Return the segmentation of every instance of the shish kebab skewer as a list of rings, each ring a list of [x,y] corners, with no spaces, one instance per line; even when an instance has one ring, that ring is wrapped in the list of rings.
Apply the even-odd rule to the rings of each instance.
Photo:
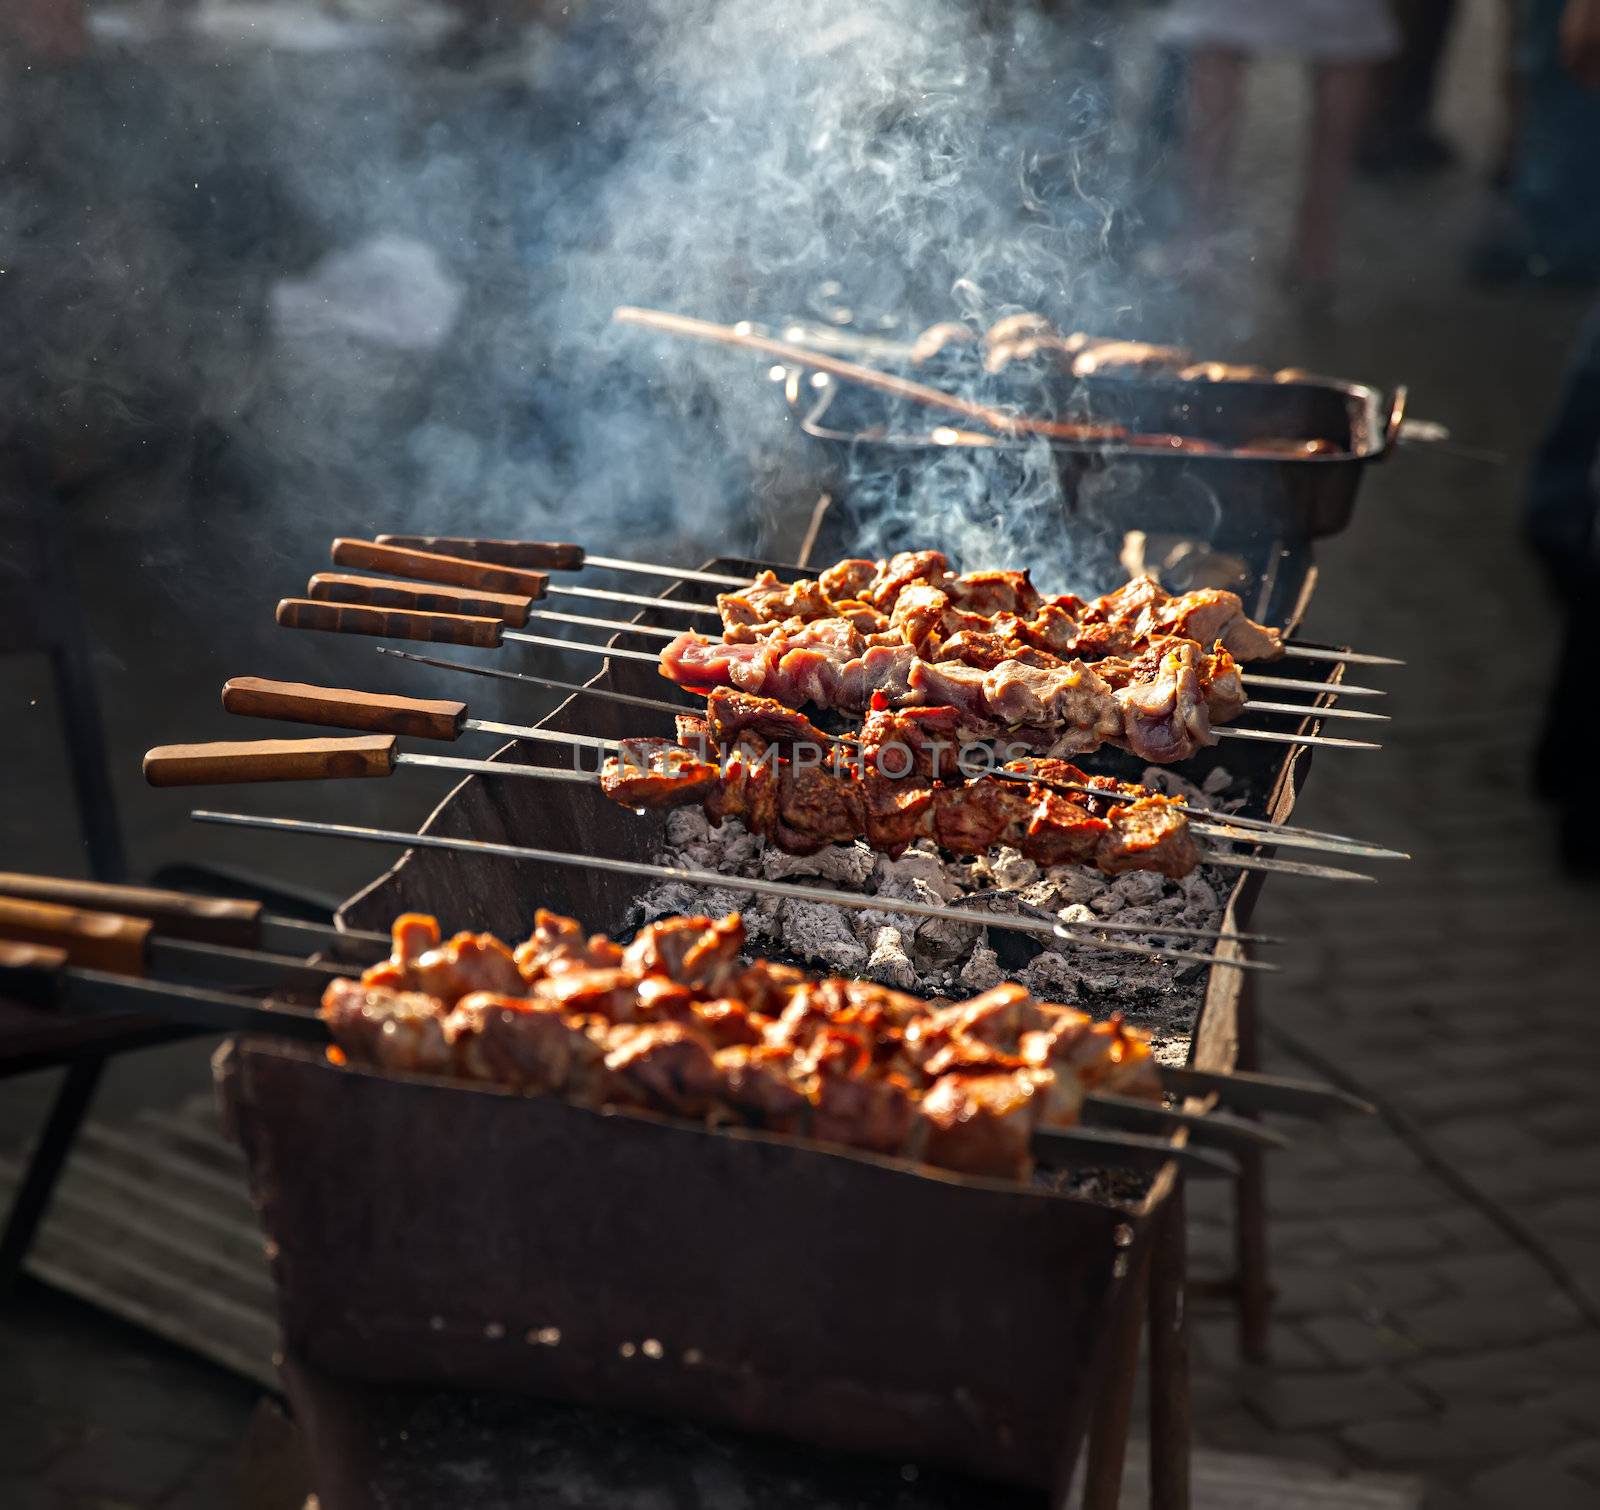
[[[535,726],[524,726],[468,717],[465,703],[244,677],[230,679],[223,688],[223,708],[230,714],[453,742],[467,730],[525,741],[552,743],[577,749],[612,750],[621,742]],[[1199,820],[1188,825],[1193,833],[1237,842],[1401,859],[1399,852],[1355,844],[1334,845],[1322,840],[1239,826],[1227,815],[1174,803],[1174,809]],[[1027,771],[996,770],[988,774],[1039,785],[1052,790],[1128,802],[1163,794],[1130,785],[1109,791]],[[718,690],[707,699],[707,711],[716,723],[721,699],[759,706],[764,701]],[[843,745],[818,730],[814,741],[819,748]],[[405,657],[443,666],[455,664],[426,657]],[[772,703],[770,712],[799,719]],[[660,704],[679,717],[691,711]],[[717,743],[731,744],[730,738],[718,732]]]
[[[392,548],[442,554],[454,559],[490,565],[548,571],[576,571],[588,566],[745,591],[754,585],[753,578],[587,554],[583,547],[574,544],[465,537],[382,534],[376,537],[377,544]],[[1397,658],[1285,640],[1282,647],[1285,656],[1322,661],[1397,667],[1405,663]],[[611,594],[590,588],[581,595],[721,617],[719,609],[682,600],[630,594]],[[801,580],[811,580],[819,568],[792,563],[773,563],[773,570],[797,573]],[[569,589],[566,595],[578,595],[578,589]]]
[[[1047,804],[1044,795],[1060,788],[1049,773],[993,772],[1004,784],[888,784],[882,839],[875,837],[870,794],[860,777],[822,771],[821,759],[791,773],[765,738],[754,751],[733,742],[730,760],[719,765],[667,740],[622,741],[541,728],[530,737],[582,750],[625,751],[599,772],[399,752],[392,732],[341,739],[267,739],[156,746],[143,757],[146,780],[158,787],[385,777],[404,765],[487,776],[600,785],[607,798],[627,808],[694,805],[752,824],[789,853],[813,853],[838,840],[862,838],[885,854],[917,837],[934,838],[953,853],[978,854],[1004,838],[1041,864],[1089,864],[1110,875],[1138,869],[1183,876],[1203,864],[1336,881],[1374,881],[1366,872],[1194,848],[1188,820],[1173,801],[1156,794],[1113,809],[1104,820],[1075,801]],[[223,690],[230,711],[326,723],[403,726],[408,734],[422,714],[404,705],[422,699],[391,699],[358,692],[356,705],[342,704],[337,689],[260,682]],[[1010,791],[1019,784],[1031,789],[1012,810]],[[915,752],[901,744],[908,775]],[[510,733],[510,725],[485,725],[498,733]]]
[[[534,618],[599,628],[615,633],[634,633],[671,642],[681,631],[536,608],[534,598],[341,573],[316,573],[307,580],[307,599],[350,605],[500,619],[509,629],[524,629]],[[1279,691],[1337,692],[1340,696],[1371,697],[1388,695],[1380,689],[1244,673],[1236,673],[1241,684]],[[1301,712],[1304,705],[1250,704],[1261,711]],[[1378,718],[1384,715],[1339,713],[1332,716]],[[634,600],[644,605],[672,601],[641,598]],[[749,638],[741,626],[735,626],[735,638]],[[596,593],[592,596],[615,597],[620,595]],[[550,588],[550,597],[562,591]]]
[[[442,835],[196,809],[190,814],[198,822],[316,835],[409,848],[430,848],[512,860],[571,866],[807,902],[831,904],[853,910],[943,919],[974,927],[994,927],[1094,949],[1245,970],[1276,972],[1278,967],[1266,962],[1162,948],[1103,938],[1074,931],[1075,925],[1053,923],[1034,917],[966,910],[916,901],[725,874],[688,867],[656,864]]]
[[[85,1015],[136,1013],[158,1015],[214,1032],[252,1032],[317,1044],[331,1043],[329,1020],[318,1010],[171,981],[157,981],[76,965],[66,949],[0,940],[0,994],[36,1007]],[[1239,1166],[1228,1150],[1286,1147],[1286,1138],[1227,1113],[1186,1112],[1149,1101],[1090,1092],[1083,1105],[1099,1125],[1040,1128],[1034,1139],[1034,1155],[1047,1166],[1110,1164],[1145,1169],[1172,1162],[1199,1177],[1237,1176]],[[1283,1086],[1247,1087],[1240,1094],[1305,1107],[1307,1115],[1318,1114],[1325,1090],[1308,1083],[1302,1098],[1298,1082]],[[1173,1144],[1162,1134],[1137,1128],[1188,1132],[1188,1145]]]
[[[326,1043],[327,1024],[315,1010],[176,982],[77,966],[65,947],[0,941],[0,994],[28,1005],[93,1013],[154,1012],[219,1032],[254,1030]],[[1217,1072],[1158,1065],[1154,1067],[1168,1093],[1188,1097],[1216,1096],[1221,1104],[1239,1111],[1319,1118],[1350,1112],[1371,1114],[1371,1106],[1330,1086],[1294,1078],[1248,1072]]]
[[[1274,823],[1269,820],[1182,804],[1179,810],[1196,819],[1226,826],[1231,830],[1251,830],[1251,834],[1226,834],[1243,842],[1256,842],[1315,849],[1369,858],[1410,859],[1409,854],[1336,834]],[[518,682],[647,709],[676,717],[695,710],[687,705],[637,696],[590,684],[567,682],[530,673],[469,664],[385,646],[376,646],[377,654],[471,675]],[[513,726],[481,726],[494,732],[509,733]],[[1058,789],[1071,790],[1069,785],[1048,780],[1041,783]],[[841,744],[854,744],[852,737],[836,736]]]
[[[682,638],[682,631],[646,625],[554,611],[532,610],[530,618],[601,629],[613,634],[633,634],[672,642]],[[1253,697],[1245,704],[1245,711],[1368,721],[1391,721],[1391,715],[1365,711],[1263,701]],[[1288,687],[1341,694],[1347,690],[1342,685],[1294,681]],[[1256,677],[1243,673],[1239,681],[1253,685],[1285,687],[1280,679]]]
[[[271,949],[280,953],[348,945],[389,949],[388,936],[269,913],[258,900],[216,897],[148,887],[71,879],[17,872],[0,872],[0,897],[141,918],[149,921],[158,937],[251,950]]]
[[[506,640],[575,653],[617,657],[647,663],[661,670],[663,657],[651,653],[590,644],[508,630],[500,619],[380,608],[307,599],[283,599],[277,605],[276,620],[281,627],[496,648]],[[1285,744],[1354,749],[1379,749],[1377,744],[1329,736],[1229,726],[1210,730],[1215,736]],[[1315,717],[1320,710],[1307,708],[1306,715]]]
[[[74,962],[134,976],[161,971],[175,972],[191,979],[203,974],[208,981],[235,984],[263,984],[294,991],[319,991],[332,979],[348,976],[361,968],[342,964],[309,962],[296,957],[232,946],[163,937],[150,919],[9,896],[0,898],[0,941],[64,949]]]
[[[489,777],[508,776],[591,786],[606,783],[591,773],[548,767],[397,753],[392,734],[338,739],[244,741],[158,747],[146,753],[145,770],[149,784],[161,787],[390,776],[398,766],[442,769]],[[1200,852],[1197,860],[1233,868],[1272,871],[1321,879],[1372,882],[1364,873],[1293,862]],[[1175,925],[1170,929],[1157,926],[1096,920],[1092,923],[1061,925],[1135,934],[1211,939],[1227,936],[1274,943],[1278,940]],[[942,906],[935,915],[980,922],[992,916],[1000,926],[1012,926],[1011,914],[963,914]],[[1154,946],[1106,945],[1161,957],[1169,953]],[[867,910],[889,911],[916,910],[879,901]],[[1021,930],[1039,933],[1052,931],[1048,922]],[[684,879],[686,874],[673,868],[668,878]],[[596,859],[589,863],[608,869],[613,863]],[[781,894],[795,895],[793,887]]]

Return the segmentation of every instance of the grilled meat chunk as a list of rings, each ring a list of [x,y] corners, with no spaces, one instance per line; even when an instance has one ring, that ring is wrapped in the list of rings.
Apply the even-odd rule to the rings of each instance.
[[[737,913],[715,920],[700,916],[673,917],[644,926],[623,952],[623,968],[638,975],[659,974],[693,987],[715,990],[723,980],[731,977],[746,936],[742,918]]]
[[[342,978],[332,981],[324,992],[320,1011],[336,1044],[353,1060],[401,1072],[446,1075],[454,1069],[454,1054],[445,1032],[440,1001],[426,994]]]
[[[659,739],[631,739],[620,741],[618,755],[606,758],[600,774],[601,788],[608,797],[622,805],[637,808],[678,805],[699,800],[712,790],[721,777],[716,764],[671,741]]]
[[[925,1130],[923,1157],[929,1164],[959,1172],[981,1175],[1003,1174],[1021,1180],[1031,1169],[1031,1141],[1040,1113],[1039,1082],[1035,1071],[1020,1069],[1005,1073],[967,1075],[959,1073],[945,1075],[924,1095],[919,1109]]]
[[[681,1023],[618,1026],[608,1033],[605,1063],[615,1095],[621,1100],[652,1109],[690,1118],[706,1118],[718,1104],[722,1081],[705,1039]]]
[[[529,1093],[562,1093],[584,1100],[594,1088],[605,1050],[585,1022],[553,1005],[484,992],[463,997],[445,1022],[445,1030],[455,1049],[454,1074],[513,1087]]]
[[[1196,869],[1203,859],[1193,839],[1188,824],[1175,799],[1152,797],[1128,804],[1116,804],[1109,816],[1109,829],[1096,850],[1096,865],[1109,875],[1134,870],[1145,870],[1180,879]]]

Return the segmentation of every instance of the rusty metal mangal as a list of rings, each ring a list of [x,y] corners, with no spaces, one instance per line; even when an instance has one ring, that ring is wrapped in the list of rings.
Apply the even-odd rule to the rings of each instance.
[[[1060,1504],[1094,1415],[1090,1478],[1115,1483],[1146,1260],[1177,1186],[1168,1165],[1136,1212],[827,1147],[453,1084],[334,1067],[307,1049],[248,1041],[223,1057],[218,1072],[269,1240],[289,1353],[333,1374],[364,1380],[523,1391],[553,1399],[667,1415],[1046,1488]],[[342,923],[381,928],[400,910],[444,910],[449,923],[519,936],[540,904],[616,932],[633,901],[627,879],[577,868],[492,863],[454,852],[414,851],[347,904]],[[585,788],[563,788],[558,803],[537,785],[468,779],[429,817],[428,830],[645,859],[661,842],[661,815],[634,816]],[[1190,1060],[1198,1069],[1232,1069],[1239,1035],[1238,971],[1213,968]],[[670,732],[668,717],[575,697],[545,720],[552,726],[611,737]],[[1229,764],[1270,795],[1257,815],[1287,818],[1306,751],[1229,751]],[[646,670],[613,661],[595,681],[653,695],[661,690]],[[1262,878],[1247,872],[1228,899],[1229,920],[1244,928]],[[1280,586],[1297,621],[1314,578]],[[509,746],[496,759],[540,760],[528,746]]]

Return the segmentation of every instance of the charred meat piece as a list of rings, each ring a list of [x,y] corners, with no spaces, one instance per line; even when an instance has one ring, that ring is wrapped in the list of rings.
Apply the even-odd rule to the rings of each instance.
[[[681,1023],[614,1027],[608,1036],[605,1066],[615,1093],[623,1099],[648,1108],[690,1118],[708,1117],[718,1103],[722,1082],[705,1039]]]
[[[444,1028],[456,1048],[455,1072],[466,1077],[511,1086],[529,1093],[560,1093],[585,1101],[594,1093],[604,1050],[582,1020],[552,1006],[484,992],[464,997],[448,1017]]]
[[[539,1002],[563,1012],[596,1016],[611,1022],[628,1022],[636,1016],[639,973],[630,969],[617,968],[569,969],[547,977],[532,988],[532,996]]]
[[[805,1090],[811,1105],[811,1135],[817,1139],[886,1155],[904,1154],[917,1119],[917,1103],[910,1088],[896,1077],[873,1078],[871,1051],[853,1036],[829,1030],[814,1041],[806,1055],[797,1058],[797,1081]]]
[[[931,581],[937,584],[949,574],[949,559],[938,551],[900,552],[891,557],[877,569],[873,580],[851,595],[885,612],[895,603],[901,591],[912,582]]]
[[[958,855],[981,854],[996,846],[1018,822],[1025,823],[1034,804],[1027,787],[993,777],[982,777],[961,787],[939,789],[934,793],[933,836],[941,848]]]
[[[1114,694],[1124,711],[1123,744],[1138,757],[1157,763],[1169,763],[1190,757],[1197,749],[1216,744],[1217,736],[1212,732],[1203,689],[1200,682],[1197,649],[1190,641],[1173,641],[1162,657],[1157,678],[1133,683]]]
[[[829,598],[836,601],[843,599],[862,600],[865,590],[877,579],[880,563],[871,560],[856,558],[841,561],[823,571],[819,578],[820,585]]]
[[[788,1053],[761,1046],[736,1045],[719,1049],[713,1056],[714,1067],[722,1082],[722,1100],[741,1120],[754,1127],[777,1133],[797,1134],[804,1132],[810,1120],[811,1104],[804,1091],[790,1078]]]
[[[952,578],[945,589],[953,603],[964,611],[989,617],[1005,612],[1028,618],[1039,609],[1044,600],[1032,583],[1028,571],[987,570],[968,573]]]
[[[1049,790],[1035,788],[1036,795],[1020,847],[1025,855],[1039,865],[1098,864],[1103,843],[1109,831],[1109,823],[1069,797]]]
[[[833,748],[835,741],[801,713],[773,699],[719,687],[708,696],[705,720],[715,746],[733,746],[745,732],[752,733],[767,743],[786,746],[803,745],[822,750]]]
[[[857,740],[862,766],[892,776],[915,776],[934,780],[959,777],[961,747],[968,742],[960,711],[949,706],[892,710],[873,709],[864,720]]]
[[[525,981],[532,983],[547,975],[569,969],[607,968],[620,964],[622,950],[602,934],[585,936],[582,926],[575,920],[541,908],[536,911],[534,929],[530,937],[514,950],[514,959]]]
[[[814,853],[833,843],[855,841],[865,828],[865,801],[861,784],[853,778],[839,776],[816,765],[785,762],[778,771],[778,822],[772,833],[773,841],[789,853],[802,854]]]
[[[622,805],[637,808],[681,805],[700,800],[713,790],[722,776],[716,764],[671,741],[659,739],[632,739],[620,741],[617,755],[605,759],[599,779],[605,796]]]
[[[731,975],[746,936],[742,918],[736,913],[717,920],[699,916],[673,917],[644,926],[624,951],[622,966],[638,975],[660,974],[686,985],[712,990]]]
[[[424,952],[411,961],[405,972],[404,988],[436,997],[449,1006],[474,991],[490,991],[519,996],[525,989],[524,978],[513,955],[500,940],[489,934],[459,933],[448,941]]]
[[[833,604],[819,582],[805,579],[792,583],[783,583],[771,570],[761,572],[748,587],[739,591],[717,595],[717,606],[726,625],[762,623],[769,620],[797,618],[804,620],[833,615]]]
[[[455,1056],[444,1031],[442,1003],[427,994],[340,978],[331,982],[324,992],[320,1012],[335,1042],[350,1059],[397,1072],[442,1075],[452,1073]]]
[[[924,1095],[919,1109],[925,1130],[922,1157],[931,1165],[963,1173],[1026,1179],[1032,1167],[1031,1142],[1040,1115],[1039,1081],[1034,1071],[1022,1069],[1006,1073],[945,1075]]]
[[[1117,804],[1109,815],[1109,829],[1099,847],[1095,862],[1103,872],[1114,875],[1133,870],[1152,871],[1176,879],[1188,875],[1201,864],[1202,856],[1193,839],[1186,819],[1175,799],[1152,797],[1128,804]]]
[[[931,783],[917,778],[894,779],[869,770],[861,780],[863,803],[863,836],[871,848],[892,857],[901,853],[913,840],[921,835],[932,810],[935,789]]]

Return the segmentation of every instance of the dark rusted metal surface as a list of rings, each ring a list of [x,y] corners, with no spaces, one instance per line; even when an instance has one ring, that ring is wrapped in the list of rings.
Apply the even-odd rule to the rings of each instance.
[[[533,1392],[557,1400],[668,1414],[855,1451],[930,1462],[1009,1481],[1048,1486],[1069,1469],[1121,1297],[1118,1279],[1148,1219],[1013,1184],[966,1179],[802,1143],[629,1115],[594,1113],[557,1100],[337,1068],[308,1050],[247,1042],[222,1061],[222,1085],[269,1238],[287,1346],[316,1366],[356,1379]]]

